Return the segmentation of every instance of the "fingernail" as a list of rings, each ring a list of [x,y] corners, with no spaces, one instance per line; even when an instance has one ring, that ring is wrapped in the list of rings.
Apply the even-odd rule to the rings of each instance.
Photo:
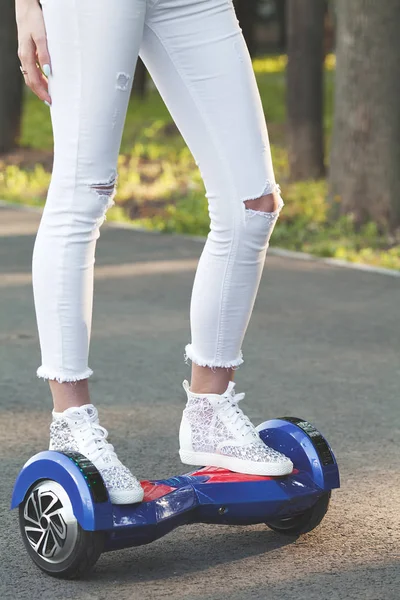
[[[50,65],[48,64],[44,64],[43,67],[43,71],[46,77],[48,77],[51,73]]]
[[[49,109],[51,105],[46,101],[44,101],[45,105],[49,107]]]

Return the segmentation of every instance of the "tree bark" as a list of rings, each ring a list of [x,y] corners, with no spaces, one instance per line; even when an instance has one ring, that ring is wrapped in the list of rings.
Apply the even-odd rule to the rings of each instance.
[[[15,4],[14,0],[3,0],[1,12],[0,27],[0,143],[0,154],[7,152],[14,148],[17,144],[19,139],[22,108],[23,78],[19,68],[19,60],[17,54],[17,31],[15,13]]]
[[[140,57],[138,57],[131,92],[131,96],[138,96],[143,99],[146,96],[147,90],[148,73],[146,68],[143,62]]]
[[[323,113],[323,73],[324,51],[324,18],[326,5],[324,0],[287,0],[287,32],[288,54],[287,81],[287,117],[290,176],[291,180],[314,179],[324,176]]]
[[[257,19],[258,0],[234,0],[235,11],[247,45],[250,55],[254,56],[256,52],[255,27]]]
[[[400,226],[400,79],[399,75],[400,55],[400,0],[387,0],[380,2],[373,0],[337,0],[337,58],[334,125],[331,158],[330,181],[330,197],[338,212],[353,214],[356,225],[371,220],[375,221],[381,228],[393,230]]]
[[[286,8],[287,0],[275,0],[277,19],[279,26],[279,37],[278,46],[280,52],[285,52],[287,45],[287,27]]]

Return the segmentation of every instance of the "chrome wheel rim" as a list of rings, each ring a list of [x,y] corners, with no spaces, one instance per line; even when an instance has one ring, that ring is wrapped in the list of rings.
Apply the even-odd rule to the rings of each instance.
[[[78,533],[78,524],[73,512],[71,501],[64,489],[59,483],[49,480],[44,480],[36,484],[25,501],[23,513],[23,528],[25,536],[33,550],[41,559],[49,563],[57,564],[67,559],[74,550]]]

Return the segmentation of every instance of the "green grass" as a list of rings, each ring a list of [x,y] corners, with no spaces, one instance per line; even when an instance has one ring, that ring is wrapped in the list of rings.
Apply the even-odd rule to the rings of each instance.
[[[119,176],[116,204],[107,214],[108,220],[131,221],[139,226],[166,232],[174,232],[197,235],[206,235],[209,227],[207,204],[200,174],[191,155],[156,90],[150,92],[145,101],[133,100],[128,109],[118,166]],[[306,252],[325,257],[333,257],[400,270],[400,246],[391,244],[387,236],[379,233],[373,222],[356,231],[350,215],[331,222],[325,180],[294,183],[288,183],[288,159],[285,147],[285,57],[267,57],[255,61],[254,66],[269,129],[276,176],[281,185],[285,205],[272,239],[273,245]],[[22,130],[21,145],[24,149],[19,160],[5,160],[0,171],[0,197],[6,200],[34,205],[43,205],[50,179],[52,140],[51,124],[47,107],[27,90]],[[324,122],[328,148],[332,125],[334,60],[329,56],[325,79],[325,109]]]

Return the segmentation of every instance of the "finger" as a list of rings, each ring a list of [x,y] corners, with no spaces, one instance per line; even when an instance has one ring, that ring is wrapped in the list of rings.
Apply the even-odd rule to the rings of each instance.
[[[21,43],[20,42],[18,49],[18,55],[22,69],[21,71],[24,78],[25,83],[29,88],[29,81],[27,71],[25,65],[28,59],[28,48],[27,44]]]
[[[39,60],[36,60],[36,64],[38,71],[39,78],[43,89],[44,89],[46,93],[46,97],[44,98],[43,98],[46,104],[50,105],[51,103],[51,97],[49,92],[49,88],[48,77],[51,73],[51,68],[49,64],[45,64],[43,69],[38,61]],[[45,73],[43,74],[42,70],[43,71],[44,69]]]
[[[24,71],[25,71],[24,76],[26,82],[28,86],[33,90],[37,68],[35,58],[35,47],[32,39],[30,38],[25,40],[22,46],[21,51],[19,55]]]
[[[48,86],[48,80],[43,74],[40,68],[40,65],[37,65],[38,75],[41,85],[41,87],[42,93],[38,94],[39,98],[41,98],[46,104],[50,106],[51,104],[51,97],[49,93]]]
[[[32,91],[42,100],[50,103],[51,99],[48,93],[47,82],[41,72],[36,63],[36,47],[32,37],[29,41],[28,50],[25,57],[24,68],[27,72],[28,84]]]
[[[47,78],[51,73],[51,62],[47,44],[47,39],[44,34],[34,39],[36,46],[36,50],[38,61],[43,72]]]

